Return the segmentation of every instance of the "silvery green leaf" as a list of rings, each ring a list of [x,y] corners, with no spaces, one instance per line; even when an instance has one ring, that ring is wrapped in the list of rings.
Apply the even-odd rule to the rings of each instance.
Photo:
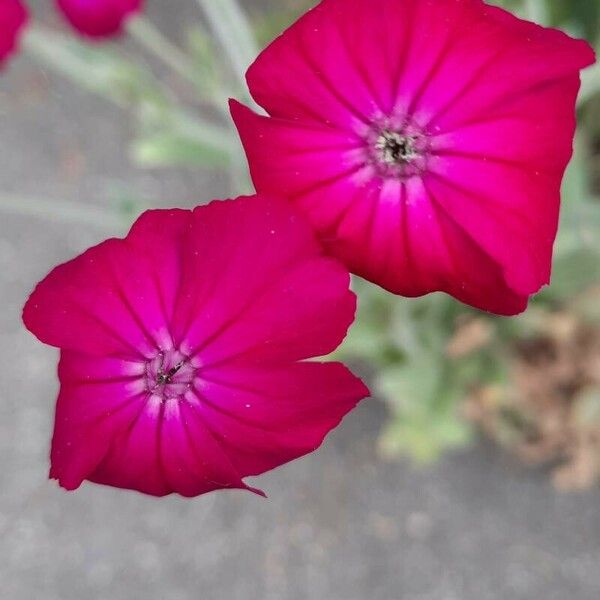
[[[82,87],[121,105],[126,105],[153,100],[157,102],[164,100],[159,84],[155,81],[151,73],[138,65],[127,61],[124,57],[110,46],[93,46],[37,26],[29,28],[24,39],[24,47],[46,66],[53,69]]]
[[[203,142],[199,139],[171,132],[165,132],[142,137],[134,141],[131,147],[131,159],[141,167],[166,167],[187,166],[210,167],[225,167],[229,166],[230,154],[221,148]]]

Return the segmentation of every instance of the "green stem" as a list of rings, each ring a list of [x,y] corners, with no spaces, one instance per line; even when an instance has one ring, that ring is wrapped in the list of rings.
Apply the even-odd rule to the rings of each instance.
[[[247,17],[236,0],[197,0],[207,19],[210,26],[228,57],[240,87],[240,92],[246,100],[250,101],[245,78],[246,71],[258,54],[259,50]]]
[[[145,49],[155,56],[167,66],[172,69],[185,79],[189,81],[194,85],[198,85],[198,79],[194,65],[187,55],[182,50],[176,46],[159,31],[151,21],[141,15],[128,22],[127,30],[131,37]]]
[[[221,93],[209,82],[201,77],[198,70],[189,56],[161,33],[151,21],[141,15],[128,22],[128,31],[130,35],[138,44],[195,87],[208,102],[229,120],[229,112],[224,101],[225,94]]]
[[[237,148],[231,127],[219,126],[189,113],[169,98],[169,92],[149,71],[135,63],[124,61],[120,55],[101,48],[89,48],[80,45],[74,40],[66,40],[61,36],[38,26],[30,28],[24,40],[24,46],[34,58],[82,87],[111,101],[125,109],[136,106],[140,99],[150,99],[167,111],[169,124],[173,123],[176,128],[198,142],[228,153]],[[225,99],[214,93],[209,100],[227,116],[227,124],[230,122]],[[154,46],[155,50],[159,51],[158,46]],[[135,83],[132,93],[131,87]],[[139,109],[136,114],[141,115]]]
[[[596,95],[600,93],[600,63],[597,63],[583,71],[581,75],[582,84],[580,93],[578,99],[578,106],[582,105]]]
[[[548,25],[549,19],[548,9],[545,3],[545,0],[525,0],[524,3],[528,19],[534,22],[544,26]]]
[[[101,81],[99,77],[93,77],[94,73],[88,63],[78,51],[79,47],[77,42],[67,43],[65,36],[56,33],[42,26],[35,25],[28,28],[22,40],[22,48],[37,62],[52,69],[67,78],[88,90],[101,95],[106,99],[122,107],[126,104],[121,96],[105,86],[105,81]]]
[[[29,216],[59,223],[67,223],[90,226],[107,233],[121,233],[125,228],[124,220],[119,218],[105,209],[88,205],[84,206],[77,203],[55,199],[26,197],[0,192],[0,213],[5,213],[23,216]]]

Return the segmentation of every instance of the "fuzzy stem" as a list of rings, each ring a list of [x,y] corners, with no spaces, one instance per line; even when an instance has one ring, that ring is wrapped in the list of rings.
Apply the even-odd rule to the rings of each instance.
[[[258,53],[258,47],[248,20],[237,0],[197,0],[207,19],[210,26],[227,55],[239,84],[240,90],[246,100],[249,101],[245,76],[246,71]]]
[[[185,79],[189,81],[194,85],[198,85],[198,77],[193,63],[185,53],[162,34],[150,20],[142,16],[139,16],[129,21],[127,26],[127,30],[131,37],[145,49],[159,59],[167,66],[172,69]]]
[[[581,75],[582,84],[580,93],[578,99],[578,106],[582,105],[596,95],[600,94],[600,63],[596,63],[596,64],[584,70]]]
[[[47,198],[41,199],[16,195],[0,192],[0,213],[5,213],[24,216],[30,216],[59,223],[67,223],[79,225],[86,225],[107,233],[120,233],[124,230],[126,225],[125,220],[120,218],[106,209],[89,205],[85,206],[72,202]]]
[[[161,33],[151,21],[141,15],[130,21],[128,25],[128,31],[130,35],[137,43],[183,78],[191,83],[210,104],[229,121],[229,112],[224,100],[229,94],[220,90],[214,84],[202,78],[190,57]]]
[[[528,19],[541,25],[548,25],[549,18],[548,9],[545,3],[545,0],[525,0],[524,3]]]

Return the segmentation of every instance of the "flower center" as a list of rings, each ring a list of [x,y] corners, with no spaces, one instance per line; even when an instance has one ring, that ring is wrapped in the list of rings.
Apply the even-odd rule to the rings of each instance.
[[[411,177],[420,175],[426,170],[430,149],[429,136],[425,134],[421,128],[405,120],[395,117],[385,117],[374,121],[364,134],[365,150],[365,159],[375,170],[378,175],[385,179],[407,179]]]
[[[405,136],[393,131],[383,131],[377,139],[375,147],[380,153],[380,161],[389,165],[407,163],[417,158],[417,154],[415,150],[415,144],[416,138],[411,136]]]
[[[148,391],[165,399],[174,398],[181,396],[192,386],[196,371],[189,358],[178,350],[159,351],[157,355],[146,363],[146,369],[145,378]]]

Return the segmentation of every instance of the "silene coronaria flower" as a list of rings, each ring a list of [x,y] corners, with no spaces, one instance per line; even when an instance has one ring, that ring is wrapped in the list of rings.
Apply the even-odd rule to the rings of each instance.
[[[434,291],[443,291],[473,306],[500,314],[515,314],[525,309],[529,296],[549,282],[559,211],[561,178],[571,156],[580,69],[594,62],[593,50],[584,42],[520,19],[481,0],[325,0],[301,18],[262,53],[246,74],[251,94],[270,116],[260,116],[232,100],[232,112],[248,157],[252,177],[258,191],[282,193],[309,217],[328,250],[346,263],[353,272],[398,294],[414,297]]]
[[[233,201],[217,201],[194,210],[151,210],[140,217],[125,239],[110,239],[55,269],[37,286],[24,308],[24,323],[41,341],[61,349],[59,369],[60,386],[51,454],[51,476],[70,491],[86,480],[161,496],[174,492],[189,497],[220,488],[248,489],[242,478],[259,474],[317,449],[326,434],[369,392],[341,363],[304,360],[328,354],[339,345],[355,315],[355,296],[349,289],[349,273],[339,262],[324,255],[309,225],[286,201],[247,196]]]
[[[16,50],[18,46],[20,36],[28,20],[28,12],[23,2],[19,0],[0,0],[0,69],[5,62]]]
[[[55,0],[58,9],[77,32],[84,36],[95,38],[102,38],[115,36],[122,32],[126,20],[143,9],[144,0]]]

